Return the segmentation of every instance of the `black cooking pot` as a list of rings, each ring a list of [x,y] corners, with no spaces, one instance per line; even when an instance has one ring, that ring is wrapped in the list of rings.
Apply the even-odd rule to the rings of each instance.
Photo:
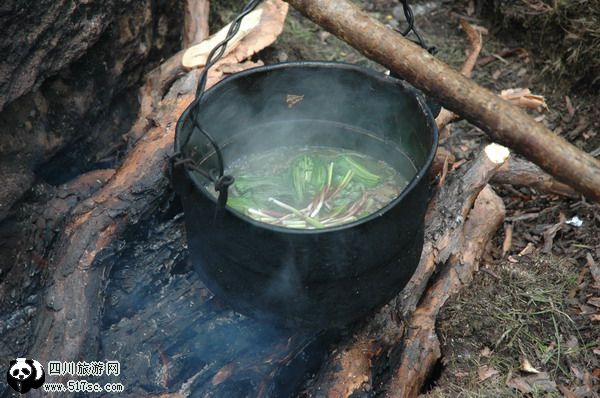
[[[339,326],[360,318],[387,302],[405,286],[418,264],[423,242],[423,222],[428,196],[428,172],[437,147],[438,134],[434,120],[422,97],[413,89],[395,78],[353,65],[324,62],[297,62],[260,67],[235,74],[220,82],[189,106],[178,122],[176,133],[176,151],[193,160],[194,165],[207,171],[218,168],[217,156],[213,146],[194,125],[192,117],[212,136],[220,148],[225,165],[251,153],[283,146],[306,145],[327,146],[355,150],[385,161],[400,170],[411,170],[414,175],[401,195],[376,213],[346,225],[314,230],[290,229],[262,223],[227,208],[216,217],[218,203],[206,188],[212,188],[208,178],[184,165],[173,169],[172,180],[183,201],[188,244],[193,265],[211,291],[241,313],[270,319],[289,326],[326,327]]]

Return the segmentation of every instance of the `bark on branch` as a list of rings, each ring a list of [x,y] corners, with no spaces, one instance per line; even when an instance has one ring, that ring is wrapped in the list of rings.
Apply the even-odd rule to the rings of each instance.
[[[370,58],[382,64],[437,100],[446,108],[458,114],[488,133],[492,140],[506,145],[535,163],[562,182],[566,183],[593,200],[600,201],[600,162],[553,133],[542,124],[536,122],[524,112],[462,75],[403,37],[369,16],[347,0],[287,0],[290,4],[312,20],[351,45]]]

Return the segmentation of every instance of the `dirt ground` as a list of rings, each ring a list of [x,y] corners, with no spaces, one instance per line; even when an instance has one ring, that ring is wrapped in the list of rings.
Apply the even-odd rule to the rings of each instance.
[[[480,269],[470,287],[448,302],[439,318],[438,330],[443,346],[443,358],[424,395],[428,397],[516,397],[525,395],[536,397],[596,397],[600,390],[600,280],[594,280],[590,269],[600,264],[600,206],[587,203],[584,199],[566,199],[512,186],[496,186],[508,210],[503,229],[496,234]],[[467,1],[412,1],[418,27],[429,43],[438,49],[437,56],[455,68],[461,67],[468,44],[459,27],[459,17],[466,17],[469,22],[488,28],[480,58],[493,57],[493,61],[474,70],[473,79],[496,92],[510,88],[524,87],[547,98],[548,110],[531,114],[551,129],[587,151],[597,153],[600,146],[600,120],[596,94],[572,88],[568,80],[558,79],[544,70],[547,62],[534,47],[525,47],[527,56],[502,57],[494,55],[503,50],[524,47],[518,35],[494,30],[490,23],[470,12]],[[266,63],[296,60],[318,59],[349,62],[382,69],[348,46],[291,10],[284,32],[275,45],[259,55]],[[464,121],[451,126],[451,134],[445,145],[459,160],[471,158],[480,146],[488,142],[483,132]],[[367,0],[360,4],[373,15],[393,27],[403,26],[404,20],[397,2],[386,0]],[[559,222],[562,214],[569,223],[562,223],[552,239],[547,231]],[[512,240],[504,239],[512,228]]]

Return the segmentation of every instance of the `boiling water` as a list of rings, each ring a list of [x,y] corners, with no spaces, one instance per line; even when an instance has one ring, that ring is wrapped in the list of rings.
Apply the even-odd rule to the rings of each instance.
[[[289,228],[312,229],[336,226],[355,221],[378,211],[398,196],[414,175],[414,170],[402,173],[387,163],[364,154],[343,149],[327,147],[280,147],[241,158],[230,164],[225,173],[235,178],[234,185],[230,187],[227,205],[231,208],[258,221]],[[216,197],[217,193],[212,186],[208,185],[207,190]]]

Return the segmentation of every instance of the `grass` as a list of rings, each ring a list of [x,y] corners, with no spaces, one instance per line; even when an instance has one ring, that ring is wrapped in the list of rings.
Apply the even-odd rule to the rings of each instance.
[[[505,385],[508,378],[519,376],[521,358],[527,358],[536,369],[547,372],[553,381],[570,385],[576,383],[570,367],[574,365],[584,370],[594,361],[592,349],[598,346],[597,337],[582,336],[579,331],[580,325],[568,313],[566,299],[576,284],[578,266],[566,260],[548,256],[542,256],[517,264],[503,263],[501,270],[493,270],[500,278],[500,281],[480,273],[469,289],[450,301],[441,314],[438,330],[443,330],[442,340],[445,354],[445,369],[439,383],[440,387],[429,392],[428,397],[514,397],[523,396],[517,391]],[[499,375],[480,381],[476,371],[485,364],[499,371]],[[562,395],[539,391],[533,397],[561,396]],[[480,354],[485,345],[493,352],[486,358]]]

